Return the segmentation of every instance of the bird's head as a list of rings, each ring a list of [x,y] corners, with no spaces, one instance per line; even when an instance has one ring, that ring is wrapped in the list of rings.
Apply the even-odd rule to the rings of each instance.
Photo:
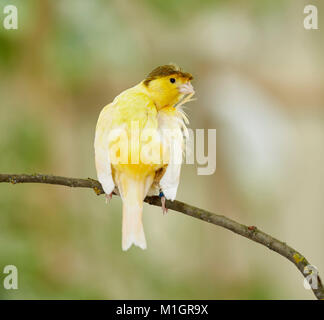
[[[181,71],[177,66],[171,64],[167,65],[160,66],[153,70],[146,78],[143,82],[147,92],[150,97],[154,102],[158,109],[161,109],[165,107],[175,106],[185,95],[190,94],[194,94],[194,89],[190,82],[194,77],[189,73]]]

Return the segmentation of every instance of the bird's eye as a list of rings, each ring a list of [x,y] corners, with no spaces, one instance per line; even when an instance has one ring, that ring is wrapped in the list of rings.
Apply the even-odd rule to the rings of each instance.
[[[173,83],[177,82],[176,81],[176,79],[174,78],[170,78],[170,82]]]

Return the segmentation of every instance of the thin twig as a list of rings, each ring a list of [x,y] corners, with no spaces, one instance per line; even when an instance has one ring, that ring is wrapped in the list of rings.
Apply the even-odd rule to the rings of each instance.
[[[324,299],[324,288],[321,280],[318,274],[309,275],[306,271],[309,270],[311,265],[303,255],[285,243],[263,232],[254,226],[248,226],[241,224],[222,215],[215,214],[179,201],[166,201],[166,207],[204,221],[220,226],[260,244],[276,252],[291,261],[298,269],[306,279],[311,278],[313,279],[311,286],[314,293],[317,299]],[[93,189],[97,195],[104,194],[101,184],[96,180],[90,178],[86,179],[71,178],[58,176],[38,174],[26,175],[28,174],[0,174],[0,182],[5,182],[14,184],[21,183],[41,183],[68,186],[68,187],[89,188]],[[155,196],[153,197],[146,197],[145,202],[152,205],[161,206],[161,202],[159,197]]]

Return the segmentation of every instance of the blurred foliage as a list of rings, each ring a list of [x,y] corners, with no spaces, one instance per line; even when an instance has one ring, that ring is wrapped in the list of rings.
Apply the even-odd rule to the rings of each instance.
[[[0,168],[10,168],[14,164],[16,169],[20,171],[25,170],[30,173],[35,168],[43,168],[49,159],[46,135],[46,130],[39,119],[28,118],[28,115],[22,118],[19,118],[11,124],[15,129],[9,132],[5,135],[6,139],[2,139],[2,143],[0,146],[1,153],[0,164]]]
[[[197,11],[200,12],[207,10],[215,9],[216,6],[227,1],[221,0],[206,0],[202,1],[190,0],[180,0],[176,1],[168,0],[145,0],[146,4],[153,9],[153,14],[156,14],[166,20],[172,25],[179,23],[181,23],[183,18],[189,18],[197,14]]]
[[[19,48],[17,45],[16,41],[9,37],[7,37],[2,33],[0,33],[0,49],[1,47],[0,54],[0,61],[2,72],[6,72],[5,71],[9,72],[12,68],[14,64],[14,62],[18,60],[19,54]]]

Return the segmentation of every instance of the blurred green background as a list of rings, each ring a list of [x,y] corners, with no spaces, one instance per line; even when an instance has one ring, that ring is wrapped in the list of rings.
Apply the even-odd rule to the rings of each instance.
[[[303,28],[303,8],[310,1],[292,0],[199,1],[191,0],[82,0],[24,0],[0,0],[0,21],[4,19],[3,7],[8,4],[16,4],[19,16],[19,30],[6,30],[0,25],[0,173],[44,173],[83,178],[96,177],[93,144],[96,121],[101,109],[123,90],[137,83],[156,66],[174,62],[193,74],[197,100],[186,105],[192,128],[217,128],[217,171],[212,176],[197,176],[196,165],[184,165],[177,199],[222,214],[248,225],[254,225],[289,244],[301,252],[324,273],[324,196],[324,86],[324,35],[322,29],[324,5],[321,1],[311,1],[318,7],[320,29],[308,31]],[[174,212],[162,217],[161,209],[144,205],[144,224],[148,245],[146,252],[134,247],[126,253],[121,251],[121,200],[115,197],[109,205],[89,189],[71,189],[57,186],[30,184],[18,185],[0,184],[0,281],[4,278],[2,271],[7,264],[17,265],[19,274],[19,290],[7,291],[0,285],[0,299],[66,299],[313,299],[313,293],[303,288],[303,277],[290,262],[261,246],[223,229]]]

